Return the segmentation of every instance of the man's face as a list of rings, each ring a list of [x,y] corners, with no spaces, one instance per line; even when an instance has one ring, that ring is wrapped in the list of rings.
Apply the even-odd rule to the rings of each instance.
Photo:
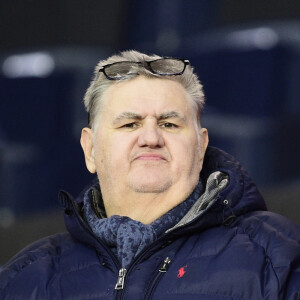
[[[139,75],[134,79],[112,85],[106,92],[102,100],[102,107],[97,128],[93,135],[91,145],[92,149],[84,150],[85,152],[88,169],[92,172],[96,171],[100,181],[101,189],[109,190],[117,187],[121,191],[131,191],[139,193],[162,193],[171,188],[184,186],[189,187],[191,191],[197,184],[204,154],[207,144],[207,131],[197,126],[196,115],[193,105],[181,83],[165,79],[149,79]]]

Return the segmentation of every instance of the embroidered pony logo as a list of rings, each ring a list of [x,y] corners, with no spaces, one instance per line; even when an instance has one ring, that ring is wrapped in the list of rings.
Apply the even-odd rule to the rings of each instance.
[[[186,272],[185,268],[187,268],[187,265],[185,265],[185,266],[179,269],[178,272],[177,277],[179,278],[183,277]]]

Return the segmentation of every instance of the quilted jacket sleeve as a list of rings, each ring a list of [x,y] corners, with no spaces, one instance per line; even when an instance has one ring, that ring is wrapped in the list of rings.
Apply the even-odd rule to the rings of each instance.
[[[57,235],[40,240],[25,248],[14,257],[5,265],[3,267],[0,273],[0,300],[17,299],[47,299],[46,290],[47,292],[47,286],[56,266],[55,260],[59,258],[59,248],[55,246],[59,241],[67,238],[66,234],[57,234]]]
[[[265,254],[269,262],[269,273],[265,275],[264,299],[300,300],[300,227],[290,221],[284,217],[270,212],[255,212],[241,224],[245,233],[247,233],[252,240],[264,248]]]

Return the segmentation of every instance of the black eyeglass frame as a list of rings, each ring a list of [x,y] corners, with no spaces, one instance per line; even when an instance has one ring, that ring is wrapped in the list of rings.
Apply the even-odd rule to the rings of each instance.
[[[129,61],[122,61],[109,64],[100,67],[99,69],[99,73],[102,72],[108,80],[120,80],[126,77],[127,76],[112,77],[107,74],[105,70],[106,68],[111,66],[114,65],[122,63],[130,63],[140,65],[147,63],[146,64],[148,68],[145,69],[149,70],[152,73],[156,75],[163,76],[176,76],[181,75],[183,74],[185,70],[187,65],[191,65],[190,64],[189,60],[180,58],[167,57],[164,57],[150,61],[139,62]],[[182,71],[173,73],[164,73],[156,72],[151,66],[152,63],[162,60],[166,60],[167,59],[177,60],[183,62],[184,65]]]

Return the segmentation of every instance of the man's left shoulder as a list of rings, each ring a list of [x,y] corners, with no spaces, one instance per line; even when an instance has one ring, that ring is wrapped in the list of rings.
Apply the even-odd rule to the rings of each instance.
[[[275,213],[267,211],[256,211],[247,214],[240,220],[239,225],[240,230],[247,234],[253,241],[264,248],[267,256],[277,265],[288,263],[286,261],[300,256],[300,227],[285,217]]]

